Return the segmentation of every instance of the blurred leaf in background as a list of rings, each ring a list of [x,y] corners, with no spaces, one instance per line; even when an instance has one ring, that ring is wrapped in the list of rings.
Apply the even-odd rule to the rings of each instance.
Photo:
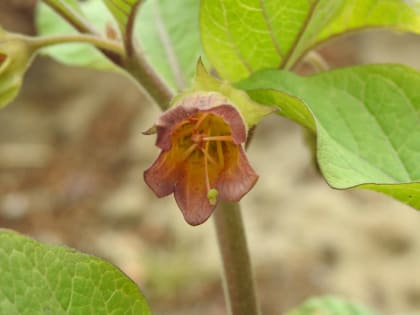
[[[325,297],[312,298],[308,300],[301,305],[294,309],[286,313],[285,315],[378,315],[364,307],[339,298],[334,297],[330,296],[323,296]]]

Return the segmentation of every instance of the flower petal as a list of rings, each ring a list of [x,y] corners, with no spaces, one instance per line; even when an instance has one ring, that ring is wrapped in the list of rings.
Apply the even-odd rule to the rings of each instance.
[[[194,225],[198,225],[206,221],[213,211],[216,205],[211,205],[208,198],[208,191],[206,185],[204,167],[195,163],[185,163],[182,174],[176,183],[174,195],[177,203],[181,210],[187,223]]]
[[[258,180],[258,176],[252,168],[248,161],[242,146],[231,145],[225,153],[225,167],[219,176],[216,186],[219,192],[220,199],[227,201],[238,201],[249,191],[250,191],[257,181]]]
[[[159,118],[156,124],[157,136],[156,145],[164,150],[169,150],[171,146],[171,136],[175,128],[184,120],[198,113],[199,111],[212,113],[220,117],[230,126],[235,143],[239,144],[245,142],[246,138],[246,130],[245,123],[240,113],[234,106],[229,103],[228,99],[220,94],[213,92],[208,93],[197,93],[183,99],[180,103],[163,113]]]
[[[208,110],[207,112],[209,112],[220,117],[228,124],[231,129],[233,139],[236,144],[240,144],[245,142],[246,138],[246,130],[244,121],[241,116],[237,109],[233,105],[225,104],[221,105]]]
[[[177,125],[198,111],[197,109],[193,108],[186,108],[182,106],[177,106],[168,110],[161,115],[156,123],[157,135],[156,145],[160,148],[164,150],[170,150],[172,143],[172,134]]]
[[[166,196],[170,194],[174,191],[175,184],[177,180],[182,169],[180,166],[181,162],[177,161],[174,157],[172,152],[168,151],[162,151],[158,157],[155,161],[144,173],[144,179],[146,183],[153,191],[158,197],[162,197]]]

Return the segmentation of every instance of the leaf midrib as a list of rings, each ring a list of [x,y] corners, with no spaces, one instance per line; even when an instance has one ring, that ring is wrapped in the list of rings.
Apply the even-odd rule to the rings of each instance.
[[[186,80],[180,65],[180,63],[171,40],[169,33],[161,15],[160,5],[158,1],[154,1],[154,6],[153,10],[155,23],[157,28],[157,32],[161,43],[168,60],[169,67],[172,73],[176,85],[179,90],[183,90],[186,86]]]

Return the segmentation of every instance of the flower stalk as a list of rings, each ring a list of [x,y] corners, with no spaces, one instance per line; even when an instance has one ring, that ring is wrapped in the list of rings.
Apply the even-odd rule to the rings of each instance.
[[[225,293],[225,298],[230,315],[259,315],[260,313],[256,295],[255,288],[250,259],[240,207],[238,203],[233,203],[221,202],[214,214],[214,220],[218,242],[223,264],[223,281]]]

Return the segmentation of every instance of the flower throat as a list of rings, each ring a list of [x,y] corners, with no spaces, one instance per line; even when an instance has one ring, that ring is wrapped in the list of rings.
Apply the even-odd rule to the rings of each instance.
[[[229,149],[229,144],[233,144],[233,139],[230,128],[221,117],[215,115],[210,113],[199,113],[180,123],[176,128],[173,134],[174,145],[177,145],[179,149],[183,152],[182,160],[190,159],[191,162],[199,164],[203,167],[208,199],[210,204],[213,205],[216,203],[218,192],[214,187],[211,187],[212,178],[216,177],[219,172],[224,169],[225,161],[225,155]]]

